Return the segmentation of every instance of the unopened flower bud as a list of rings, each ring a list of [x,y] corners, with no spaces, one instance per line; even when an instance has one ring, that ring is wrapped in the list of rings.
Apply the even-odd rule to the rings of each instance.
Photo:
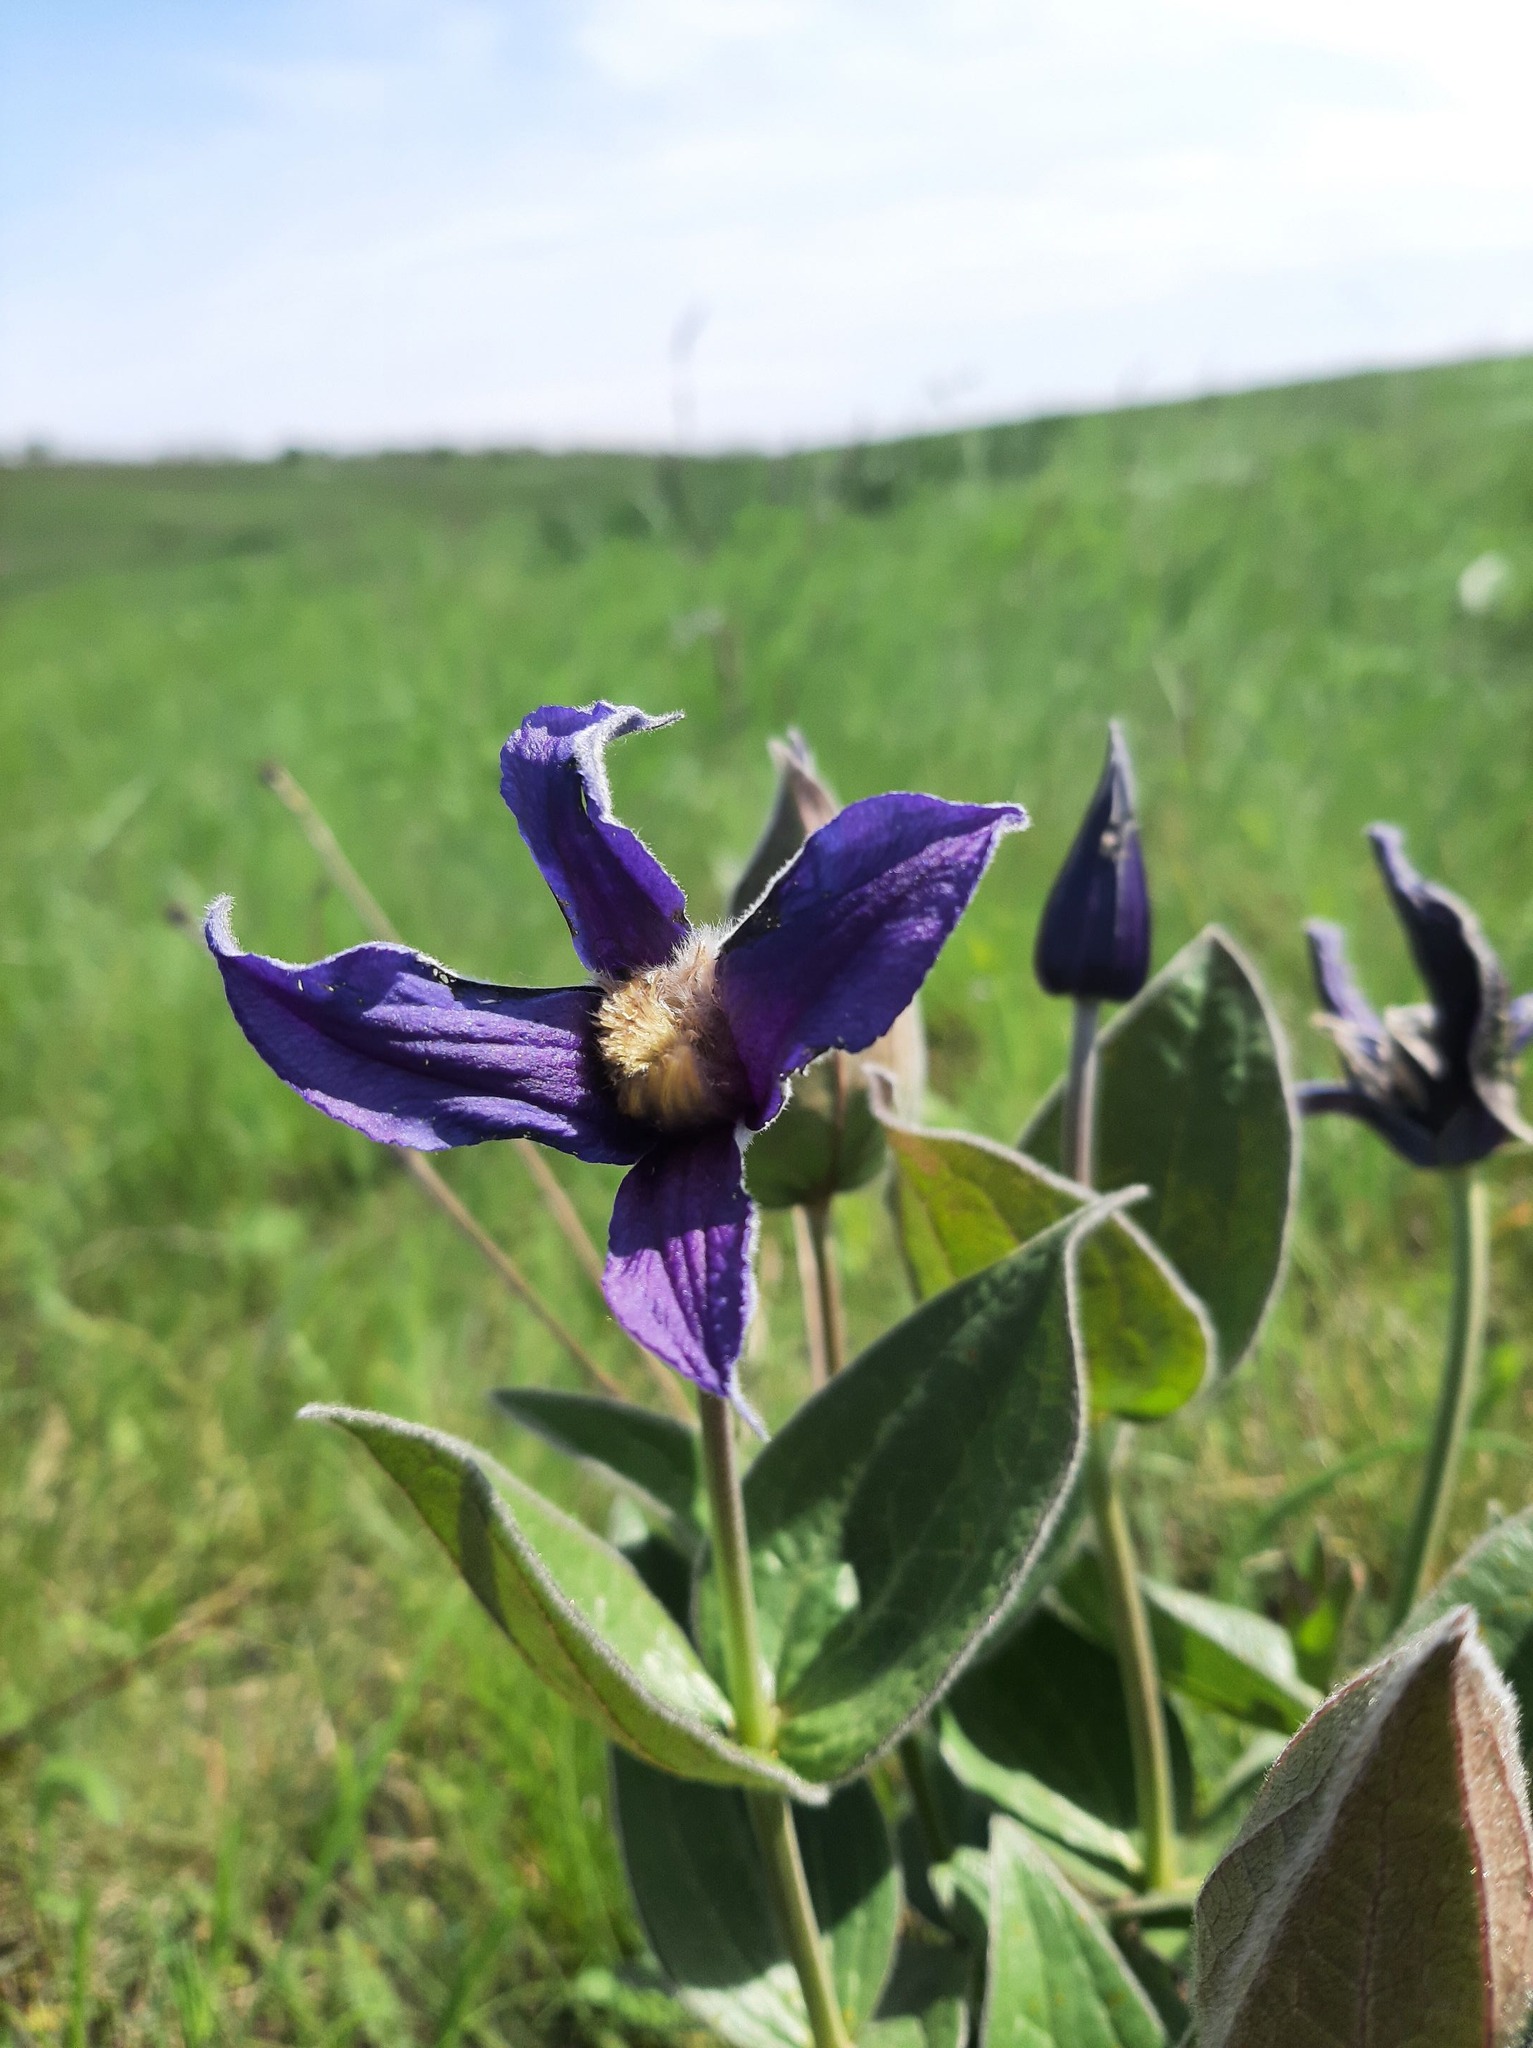
[[[763,894],[768,884],[815,830],[828,822],[841,807],[818,775],[814,758],[801,733],[791,727],[785,739],[769,738],[768,751],[779,778],[773,809],[730,899],[730,917],[740,919]]]
[[[1109,727],[1109,745],[1102,775],[1079,831],[1049,895],[1037,934],[1034,961],[1037,978],[1046,993],[1088,1001],[1129,1001],[1144,986],[1150,965],[1151,912],[1135,807],[1132,768],[1121,728],[1115,720]]]

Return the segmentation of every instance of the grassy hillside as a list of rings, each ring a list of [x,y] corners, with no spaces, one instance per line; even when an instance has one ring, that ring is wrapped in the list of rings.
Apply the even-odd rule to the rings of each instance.
[[[1329,1071],[1308,1017],[1300,918],[1339,917],[1380,1000],[1411,1000],[1410,972],[1358,834],[1376,816],[1406,825],[1415,857],[1476,904],[1521,987],[1533,984],[1533,360],[1343,383],[777,462],[448,456],[0,474],[0,1736],[187,1621],[186,1640],[0,1755],[0,1994],[13,2041],[596,2042],[646,2016],[611,2008],[610,1975],[638,1946],[605,1830],[602,1750],[523,1674],[360,1459],[290,1417],[313,1397],[382,1406],[473,1435],[590,1513],[601,1501],[488,1416],[485,1391],[502,1382],[577,1384],[571,1366],[382,1152],[310,1112],[263,1071],[234,1028],[202,950],[168,915],[230,890],[244,941],[298,959],[361,935],[256,770],[277,757],[307,786],[404,934],[469,973],[527,983],[570,976],[568,937],[496,794],[497,745],[531,705],[605,694],[688,719],[613,756],[619,806],[713,915],[754,838],[770,787],[763,738],[797,722],[844,798],[894,786],[1027,803],[1036,829],[1007,844],[929,989],[934,1084],[952,1119],[1007,1137],[1060,1066],[1067,1020],[1032,985],[1029,950],[1040,901],[1096,772],[1108,714],[1125,716],[1138,762],[1162,959],[1209,918],[1228,924],[1271,978],[1303,1071]],[[1441,1195],[1350,1126],[1308,1133],[1302,1220],[1286,1295],[1256,1359],[1221,1397],[1141,1447],[1143,1529],[1160,1568],[1251,1598],[1249,1558],[1324,1524],[1381,1565],[1405,1469],[1387,1455],[1284,1518],[1285,1489],[1420,1425],[1435,1375],[1444,1302]],[[1533,1168],[1499,1159],[1491,1384],[1460,1534],[1532,1495]],[[485,1146],[444,1169],[614,1373],[626,1355],[510,1152]],[[872,1196],[850,1205],[846,1249],[854,1325],[865,1335],[896,1311],[882,1212]],[[768,1228],[762,1400],[780,1406],[802,1361],[786,1234]],[[1456,579],[1488,549],[1513,570],[1490,615],[1465,615]],[[600,1234],[613,1177],[559,1162],[560,1179]]]

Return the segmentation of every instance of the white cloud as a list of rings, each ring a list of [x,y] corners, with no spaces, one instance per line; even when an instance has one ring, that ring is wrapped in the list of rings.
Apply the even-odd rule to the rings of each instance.
[[[1533,163],[1518,98],[1533,48],[1533,14],[1488,0],[1433,7],[1354,0],[1086,0],[1021,8],[981,0],[592,0],[578,8],[326,0],[259,45],[164,48],[150,62],[202,89],[198,118],[97,123],[69,174],[30,195],[16,176],[0,216],[0,442],[39,432],[68,445],[132,449],[196,442],[663,441],[672,431],[669,335],[686,306],[711,309],[694,357],[699,431],[705,441],[793,441],[1393,360],[1533,343]]]

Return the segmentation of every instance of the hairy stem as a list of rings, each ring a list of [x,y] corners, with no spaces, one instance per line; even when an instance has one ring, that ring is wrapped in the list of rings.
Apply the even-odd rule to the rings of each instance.
[[[1170,1889],[1176,1882],[1175,1818],[1169,1746],[1156,1657],[1140,1585],[1133,1540],[1113,1469],[1113,1424],[1105,1421],[1094,1424],[1087,1454],[1087,1476],[1116,1652],[1123,1686],[1130,1736],[1139,1824],[1143,1840],[1146,1889],[1157,1892]]]
[[[1169,1889],[1176,1880],[1175,1818],[1169,1746],[1157,1661],[1141,1588],[1132,1534],[1117,1483],[1114,1462],[1116,1427],[1108,1417],[1092,1420],[1086,1472],[1130,1734],[1139,1824],[1143,1840],[1147,1890]],[[1075,1004],[1070,1059],[1061,1111],[1064,1169],[1082,1186],[1094,1181],[1097,1004],[1080,1000]]]
[[[1096,1037],[1098,1004],[1083,1000],[1073,1003],[1072,1036],[1062,1112],[1062,1165],[1066,1174],[1085,1186],[1093,1185],[1095,1147]]]
[[[762,1655],[731,1409],[719,1396],[698,1392],[704,1463],[723,1628],[726,1673],[740,1739],[749,1747],[770,1751],[775,1737],[775,1716]],[[746,1795],[780,1929],[801,1985],[816,2048],[849,2048],[849,2039],[814,1912],[789,1803],[779,1794],[754,1792]]]
[[[771,1750],[775,1735],[775,1718],[761,1649],[732,1413],[727,1400],[699,1389],[698,1400],[704,1466],[723,1630],[726,1676],[741,1742],[754,1749]]]
[[[746,1796],[766,1867],[780,1926],[803,1991],[815,2048],[850,2048],[850,2036],[836,1994],[828,1959],[817,1925],[789,1802],[779,1794],[753,1793]]]
[[[1489,1257],[1488,1194],[1484,1180],[1473,1168],[1461,1168],[1448,1175],[1453,1224],[1453,1292],[1447,1349],[1437,1411],[1415,1512],[1404,1549],[1392,1607],[1391,1625],[1399,1627],[1416,1603],[1432,1575],[1451,1512],[1458,1469],[1479,1386],[1487,1302]]]

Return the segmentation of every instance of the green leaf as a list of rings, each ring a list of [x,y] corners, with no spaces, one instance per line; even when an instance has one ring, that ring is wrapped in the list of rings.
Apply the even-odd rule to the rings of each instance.
[[[1006,1147],[967,1134],[930,1131],[884,1119],[895,1170],[895,1207],[902,1245],[916,1291],[924,1298],[979,1271],[1090,1202],[1091,1193]],[[1094,1409],[1141,1421],[1163,1416],[1182,1406],[1203,1385],[1216,1347],[1206,1313],[1159,1251],[1129,1217],[1120,1214],[1082,1245],[1078,1253],[1080,1324]]]
[[[781,1758],[810,1778],[828,1782],[860,1771],[931,1706],[1028,1578],[1070,1491],[1081,1448],[1085,1408],[1072,1330],[1072,1238],[1108,1213],[1099,1205],[917,1309],[799,1409],[751,1466],[744,1488],[764,1652],[774,1673]],[[707,1577],[700,1586],[699,1619],[705,1642],[717,1643],[716,1588]]]
[[[1136,1219],[1207,1308],[1218,1334],[1220,1371],[1231,1371],[1252,1343],[1281,1276],[1297,1173],[1298,1137],[1281,1028],[1253,969],[1225,934],[1212,925],[1185,947],[1105,1029],[1098,1042],[1096,1180],[1105,1189],[1144,1182],[1152,1190]],[[1021,1136],[1022,1149],[1052,1166],[1059,1166],[1061,1087],[1055,1086]]]
[[[1132,1920],[1116,1919],[1109,1930],[1120,1956],[1177,2048],[1189,2048],[1188,2031],[1190,2019],[1186,1975],[1191,1959],[1184,1949],[1174,1963],[1153,1946],[1142,1924]]]
[[[868,1084],[857,1064],[844,1055],[829,1055],[795,1078],[789,1100],[777,1118],[751,1141],[744,1158],[747,1192],[762,1208],[782,1208],[823,1201],[866,1184],[885,1162],[884,1137],[870,1102]]]
[[[1533,1509],[1527,1509],[1494,1527],[1467,1552],[1411,1613],[1396,1640],[1408,1639],[1457,1606],[1466,1605],[1475,1610],[1485,1641],[1516,1696],[1520,1711],[1522,1754],[1525,1760],[1533,1756]]]
[[[992,1822],[988,1979],[980,2048],[1165,2048],[1166,2031],[1100,1923],[1023,1830],[1002,1816]]]
[[[1330,1699],[1289,1744],[1263,1786],[1237,1838],[1202,1888],[1196,1911],[1194,2007],[1202,2048],[1290,2048],[1307,2041],[1348,2048],[1508,2048],[1521,2027],[1533,1978],[1533,1843],[1510,1694],[1475,1633],[1473,1614],[1461,1607],[1375,1664]]]
[[[692,1586],[694,1555],[679,1548],[662,1533],[651,1531],[632,1541],[619,1540],[613,1531],[609,1530],[614,1546],[630,1564],[643,1583],[682,1630],[690,1635]]]
[[[1140,1581],[1163,1684],[1168,1690],[1252,1724],[1286,1734],[1294,1733],[1320,1702],[1320,1694],[1300,1678],[1292,1637],[1264,1616],[1145,1578]],[[1083,1551],[1057,1583],[1058,1596],[1104,1648],[1112,1647],[1110,1612],[1099,1559],[1094,1551]]]
[[[955,2008],[958,2032],[954,2033],[952,2025],[939,2020],[935,2033],[929,2033],[920,2015],[897,2015],[888,2019],[875,2019],[865,2027],[859,2037],[861,2048],[938,2048],[962,2048],[964,2021],[963,2008]]]
[[[878,2022],[917,2021],[925,2048],[964,2048],[967,2026],[967,2004],[973,1965],[968,1953],[950,1941],[923,1932],[918,1935],[914,1930],[900,1942],[891,1974],[878,2005]]]
[[[615,1750],[612,1755],[614,1809],[630,1886],[645,1936],[685,2005],[734,2048],[809,2048],[810,2031],[799,1985],[776,1925],[746,1797],[737,1791],[678,1780]],[[891,1969],[899,1911],[899,1893],[887,1828],[869,1787],[860,1781],[841,1790],[824,1809],[794,1808],[794,1820],[818,1922],[827,1940],[838,1998],[853,2034],[869,2019]]]
[[[1116,1658],[1061,1615],[1045,1605],[1012,1630],[993,1652],[972,1664],[954,1688],[947,1704],[960,1729],[975,1747],[1006,1770],[1025,1773],[1114,1829],[1132,1829],[1137,1821],[1131,1735]],[[1193,1789],[1191,1760],[1178,1716],[1167,1706],[1167,1722],[1178,1808],[1184,1821],[1190,1818]]]
[[[315,1404],[301,1411],[301,1418],[335,1423],[356,1437],[406,1493],[484,1607],[549,1687],[611,1738],[664,1769],[715,1783],[772,1787],[815,1801],[824,1796],[774,1760],[745,1749],[733,1740],[730,1706],[679,1627],[620,1554],[471,1447],[439,1432],[383,1415]]]
[[[1139,1885],[1143,1875],[1143,1859],[1127,1831],[1108,1825],[1027,1772],[998,1764],[966,1736],[957,1722],[950,1720],[943,1733],[941,1749],[943,1760],[965,1786],[1010,1814],[1056,1850],[1064,1850],[1090,1868],[1082,1874],[1088,1888],[1099,1887],[1104,1873],[1114,1879],[1113,1891]]]
[[[699,1495],[701,1472],[697,1433],[684,1422],[657,1412],[607,1398],[542,1389],[497,1389],[491,1398],[502,1411],[563,1453],[597,1465],[666,1522],[673,1537],[693,1549],[703,1534]]]
[[[988,1852],[963,1843],[945,1862],[929,1866],[931,1886],[948,1926],[952,1928],[961,1944],[982,1956],[987,1948],[991,1873]]]
[[[1350,1619],[1366,1589],[1367,1573],[1364,1563],[1327,1535],[1319,1525],[1314,1525],[1295,1555],[1281,1554],[1269,1579],[1270,1610],[1288,1632],[1294,1645],[1297,1668],[1304,1679],[1327,1693],[1333,1687]]]

